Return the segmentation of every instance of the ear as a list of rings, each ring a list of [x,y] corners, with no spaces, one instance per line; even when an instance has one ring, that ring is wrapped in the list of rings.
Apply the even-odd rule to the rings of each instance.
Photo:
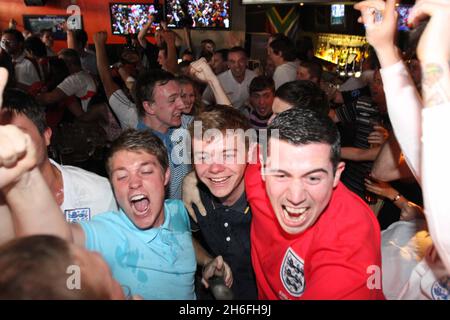
[[[167,168],[167,169],[164,175],[164,186],[167,186],[170,180],[170,168]]]
[[[48,127],[44,130],[43,137],[44,135],[44,140],[47,147],[50,145],[52,134],[52,129],[49,127]]]
[[[338,184],[340,180],[341,175],[345,168],[345,163],[343,162],[339,162],[337,166],[336,171],[334,178],[333,184],[333,188],[335,188]]]
[[[143,101],[143,103],[142,104],[145,111],[147,113],[151,115],[154,115],[155,113],[154,103],[153,103],[149,101]]]

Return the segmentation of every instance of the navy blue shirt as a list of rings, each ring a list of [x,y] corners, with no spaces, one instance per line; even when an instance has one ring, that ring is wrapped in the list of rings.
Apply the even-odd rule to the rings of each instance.
[[[207,216],[202,216],[194,205],[194,208],[198,223],[191,220],[191,227],[193,232],[200,230],[204,240],[212,256],[221,255],[231,268],[234,280],[231,288],[236,300],[257,300],[257,290],[256,283],[251,261],[250,240],[251,211],[244,192],[240,198],[231,206],[226,206],[213,196],[205,186],[201,184],[200,189],[200,195],[205,208],[207,212]]]

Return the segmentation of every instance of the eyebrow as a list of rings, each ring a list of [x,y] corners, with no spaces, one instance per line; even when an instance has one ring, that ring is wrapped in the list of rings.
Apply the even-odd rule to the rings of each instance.
[[[142,168],[144,166],[150,165],[154,167],[156,166],[156,163],[153,161],[148,161],[141,163],[139,166],[139,168]],[[124,166],[117,168],[111,171],[111,175],[112,174],[118,171],[123,170],[127,171],[129,170],[125,167]]]
[[[328,175],[328,171],[322,168],[317,168],[319,169],[314,169],[305,173],[301,176],[303,177],[316,173],[324,173]],[[270,173],[281,173],[287,176],[292,176],[292,174],[291,173],[281,169],[268,169],[267,171]]]

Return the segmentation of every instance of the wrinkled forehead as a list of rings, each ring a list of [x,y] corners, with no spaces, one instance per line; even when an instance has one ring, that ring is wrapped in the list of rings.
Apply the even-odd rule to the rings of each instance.
[[[158,95],[167,97],[172,95],[175,94],[179,94],[181,90],[181,88],[179,84],[176,80],[170,80],[166,83],[162,83],[158,82],[157,83],[154,90],[154,95],[156,96]]]

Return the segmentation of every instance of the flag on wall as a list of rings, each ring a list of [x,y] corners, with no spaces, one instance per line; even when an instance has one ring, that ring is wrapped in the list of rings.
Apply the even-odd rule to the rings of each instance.
[[[289,8],[283,7],[278,7],[273,6],[265,12],[268,19],[268,32],[273,33],[282,33],[292,39],[295,38],[295,35],[299,29],[299,15],[298,6],[293,6]]]

